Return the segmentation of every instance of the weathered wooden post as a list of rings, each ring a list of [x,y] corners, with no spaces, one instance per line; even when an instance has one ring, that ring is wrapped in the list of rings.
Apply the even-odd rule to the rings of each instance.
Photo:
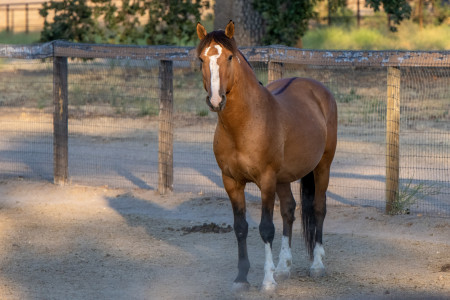
[[[272,83],[271,82],[282,78],[284,69],[283,63],[277,62],[269,61],[268,66],[268,83]]]
[[[53,145],[54,167],[54,183],[63,185],[67,182],[68,176],[68,66],[67,57],[54,57],[53,66],[53,93],[54,109],[53,120],[54,134]]]
[[[161,195],[173,191],[173,61],[161,60],[159,67],[159,77],[160,99],[159,122],[159,132],[158,173],[158,190]]]
[[[387,105],[386,128],[386,213],[391,213],[393,208],[393,204],[397,199],[399,187],[399,151],[400,117],[400,69],[396,67],[389,67],[387,75]]]

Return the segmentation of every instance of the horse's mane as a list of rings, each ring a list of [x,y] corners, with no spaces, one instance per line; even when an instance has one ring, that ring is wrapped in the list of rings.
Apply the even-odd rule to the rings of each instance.
[[[226,36],[224,31],[222,30],[216,30],[218,31],[213,31],[207,34],[200,42],[197,48],[197,55],[200,55],[202,50],[209,44],[213,41],[220,44],[234,54],[236,54],[238,50],[235,40]]]
[[[213,41],[220,44],[227,49],[233,53],[234,55],[238,53],[241,55],[250,67],[252,69],[253,69],[251,65],[247,59],[239,49],[238,51],[237,45],[234,38],[230,38],[226,36],[225,32],[222,30],[217,30],[209,33],[201,40],[197,48],[197,54],[199,57],[204,48],[208,45]]]

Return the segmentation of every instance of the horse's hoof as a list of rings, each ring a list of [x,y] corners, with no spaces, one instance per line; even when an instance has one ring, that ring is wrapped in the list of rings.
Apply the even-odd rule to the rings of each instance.
[[[278,284],[274,281],[269,281],[271,282],[263,282],[261,289],[261,291],[262,291],[266,293],[271,293],[275,292],[277,285]]]
[[[281,281],[286,280],[290,278],[290,271],[288,270],[276,270],[274,274],[275,276],[276,281]]]
[[[250,286],[251,285],[247,282],[234,282],[232,286],[232,292],[234,293],[238,293],[247,292],[249,290]]]
[[[310,268],[310,277],[316,278],[325,276],[326,275],[325,268]]]

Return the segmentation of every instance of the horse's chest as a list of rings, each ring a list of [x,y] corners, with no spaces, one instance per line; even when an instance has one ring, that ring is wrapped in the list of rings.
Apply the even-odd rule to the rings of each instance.
[[[256,181],[258,176],[260,172],[258,165],[257,159],[248,154],[241,153],[238,151],[232,149],[232,147],[225,149],[223,147],[219,149],[215,147],[214,150],[217,162],[223,173],[224,174],[237,180],[246,181]]]

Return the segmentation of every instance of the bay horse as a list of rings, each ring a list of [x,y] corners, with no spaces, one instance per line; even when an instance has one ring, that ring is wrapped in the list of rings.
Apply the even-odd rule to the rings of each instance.
[[[246,220],[246,206],[244,190],[247,182],[254,182],[261,190],[261,217],[259,231],[265,246],[265,273],[262,285],[262,291],[273,291],[277,284],[274,278],[283,279],[290,276],[292,261],[291,249],[292,229],[296,204],[290,186],[291,182],[301,179],[301,194],[303,234],[310,257],[313,261],[310,271],[310,276],[321,276],[326,272],[322,260],[325,253],[322,244],[322,232],[326,209],[326,193],[329,181],[331,163],[334,157],[337,140],[337,107],[333,96],[324,85],[312,79],[300,78],[288,78],[275,81],[265,87],[260,84],[250,64],[238,49],[234,37],[234,24],[231,20],[224,29],[208,33],[202,24],[197,23],[197,33],[200,41],[196,52],[201,62],[204,87],[207,93],[206,101],[211,111],[218,113],[218,119],[213,144],[213,148],[216,160],[221,170],[224,187],[230,199],[234,216],[234,229],[238,245],[238,274],[233,284],[233,290],[238,291],[249,289],[247,277],[250,266],[247,249],[248,224]],[[283,233],[278,265],[275,269],[272,254],[272,244],[275,232],[273,221],[273,213],[276,194],[280,202],[280,210],[283,222]]]

